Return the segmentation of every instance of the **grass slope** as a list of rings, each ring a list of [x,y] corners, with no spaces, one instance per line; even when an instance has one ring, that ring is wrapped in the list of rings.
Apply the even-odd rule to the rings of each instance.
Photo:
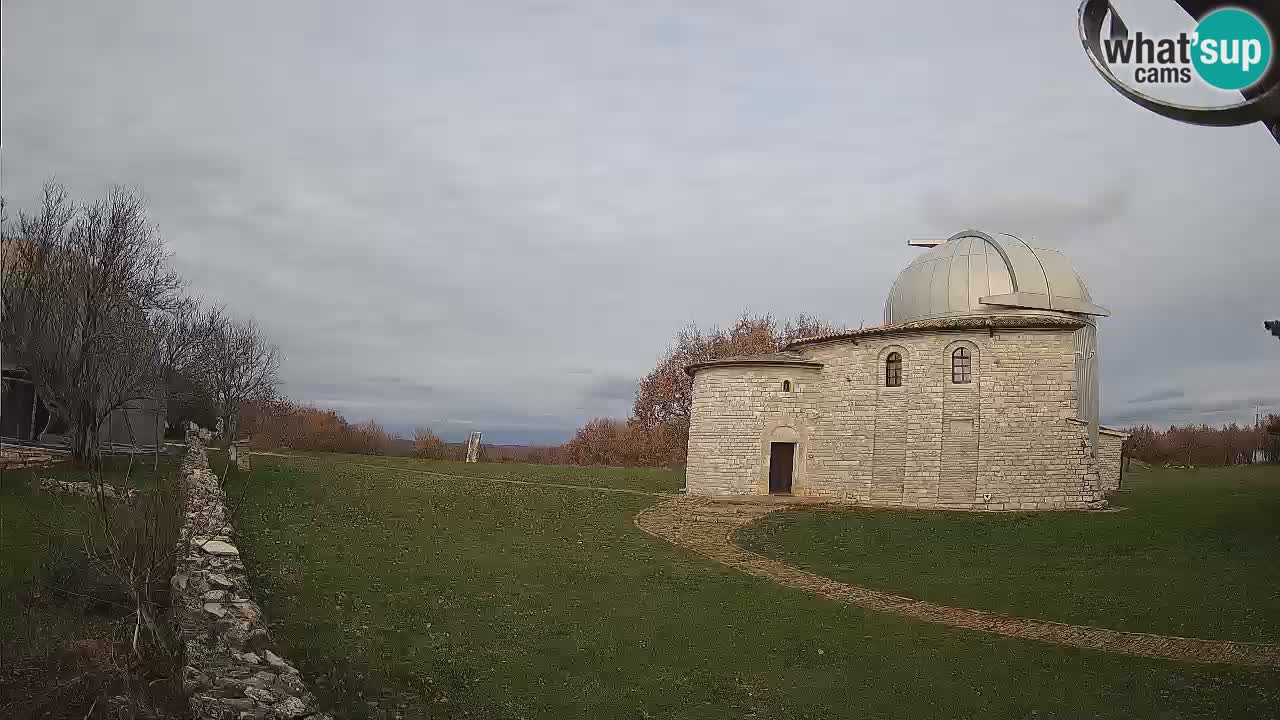
[[[230,473],[231,497],[244,493],[240,544],[275,633],[329,704],[351,718],[397,711],[405,717],[566,718],[1029,717],[1256,717],[1280,712],[1280,679],[1273,673],[1192,666],[1075,652],[1055,647],[921,625],[824,601],[728,570],[639,532],[631,518],[655,499],[631,495],[437,478],[395,469],[257,456],[250,481]],[[578,469],[471,465],[468,474],[519,472],[524,479],[561,482]]]
[[[1127,509],[1117,513],[1030,513],[996,514],[888,511],[777,513],[738,534],[741,545],[828,577],[942,603],[995,610],[1024,616],[1120,629],[1219,639],[1280,641],[1280,485],[1280,467],[1188,470],[1154,469],[1126,476],[1128,490],[1112,495],[1112,502]]]

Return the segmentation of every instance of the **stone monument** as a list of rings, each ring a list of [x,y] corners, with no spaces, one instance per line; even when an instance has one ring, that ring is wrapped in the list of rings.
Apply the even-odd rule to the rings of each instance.
[[[478,462],[478,458],[481,442],[481,431],[475,431],[470,434],[467,445],[465,462],[470,463]]]

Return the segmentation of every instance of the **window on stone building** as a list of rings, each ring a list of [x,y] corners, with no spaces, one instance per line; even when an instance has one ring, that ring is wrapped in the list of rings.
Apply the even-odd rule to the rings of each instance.
[[[791,392],[792,388],[791,380],[784,380],[782,384],[782,388],[783,392]]]
[[[953,351],[952,360],[952,365],[953,383],[958,384],[966,384],[972,382],[972,358],[971,353],[967,348],[961,347]]]
[[[885,368],[885,387],[900,387],[902,383],[902,362],[900,353],[896,352],[892,352],[886,357]]]

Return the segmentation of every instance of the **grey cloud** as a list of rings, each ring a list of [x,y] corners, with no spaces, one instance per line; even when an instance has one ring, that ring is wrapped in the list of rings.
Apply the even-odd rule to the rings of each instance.
[[[1143,407],[1129,408],[1119,412],[1110,413],[1105,417],[1104,422],[1127,425],[1150,424],[1157,426],[1168,424],[1196,424],[1205,423],[1213,425],[1230,422],[1247,423],[1252,421],[1255,407],[1263,413],[1280,412],[1280,395],[1269,394],[1225,399],[1203,398],[1180,402],[1154,403]]]
[[[1128,401],[1130,405],[1149,403],[1166,400],[1185,398],[1185,391],[1180,388],[1167,388],[1152,391],[1135,397]]]
[[[1104,408],[1128,411],[1128,399],[1175,385],[1194,398],[1231,384],[1206,404],[1237,403],[1223,418],[1251,418],[1249,398],[1277,372],[1276,342],[1256,326],[1280,313],[1274,286],[1280,174],[1274,143],[1261,129],[1191,129],[1133,108],[1099,80],[1081,54],[1070,9],[1029,4],[1016,14],[1001,5],[868,6],[830,1],[698,7],[676,2],[591,4],[238,2],[198,5],[143,1],[96,5],[52,0],[6,5],[3,25],[4,193],[19,207],[30,204],[44,178],[56,176],[85,198],[116,182],[141,187],[193,290],[259,322],[284,350],[286,393],[408,431],[421,422],[458,435],[477,428],[509,438],[566,438],[590,416],[627,414],[635,385],[682,326],[731,322],[744,306],[785,316],[806,311],[846,325],[877,324],[892,277],[915,256],[905,238],[947,234],[968,226],[1021,232],[1067,250],[1098,302],[1114,310],[1101,329]],[[911,49],[878,28],[911,26]],[[974,43],[995,31],[1000,46]],[[1194,412],[1155,405],[1151,413]]]
[[[932,191],[925,196],[923,203],[925,218],[934,226],[957,228],[986,228],[996,231],[1013,233],[1028,239],[1031,235],[1052,237],[1059,244],[1077,234],[1123,218],[1134,207],[1136,187],[1132,178],[1110,179],[1099,185],[1081,185],[1068,179],[1058,186],[1029,190],[1027,177],[1004,176],[970,186],[960,191]]]
[[[637,379],[633,377],[626,377],[617,376],[599,378],[584,391],[587,398],[609,400],[624,400],[629,401],[635,398]]]

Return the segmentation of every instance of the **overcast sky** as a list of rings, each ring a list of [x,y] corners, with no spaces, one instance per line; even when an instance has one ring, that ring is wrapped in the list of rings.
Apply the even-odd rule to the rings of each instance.
[[[1049,3],[639,2],[96,2],[3,0],[3,192],[17,206],[29,206],[43,180],[56,177],[85,199],[118,182],[142,189],[179,268],[197,292],[261,323],[285,353],[285,393],[402,431],[422,422],[453,439],[479,428],[491,442],[561,441],[590,416],[627,414],[636,382],[685,323],[728,323],[742,310],[816,314],[840,325],[878,324],[889,285],[916,253],[904,241],[971,228],[1017,233],[1066,252],[1111,316],[1100,329],[1104,419],[1115,423],[1252,420],[1255,404],[1280,411],[1280,342],[1265,333],[1261,321],[1280,316],[1280,148],[1260,126],[1220,130],[1185,126],[1144,111],[1114,93],[1088,64],[1075,33],[1075,0]]]

